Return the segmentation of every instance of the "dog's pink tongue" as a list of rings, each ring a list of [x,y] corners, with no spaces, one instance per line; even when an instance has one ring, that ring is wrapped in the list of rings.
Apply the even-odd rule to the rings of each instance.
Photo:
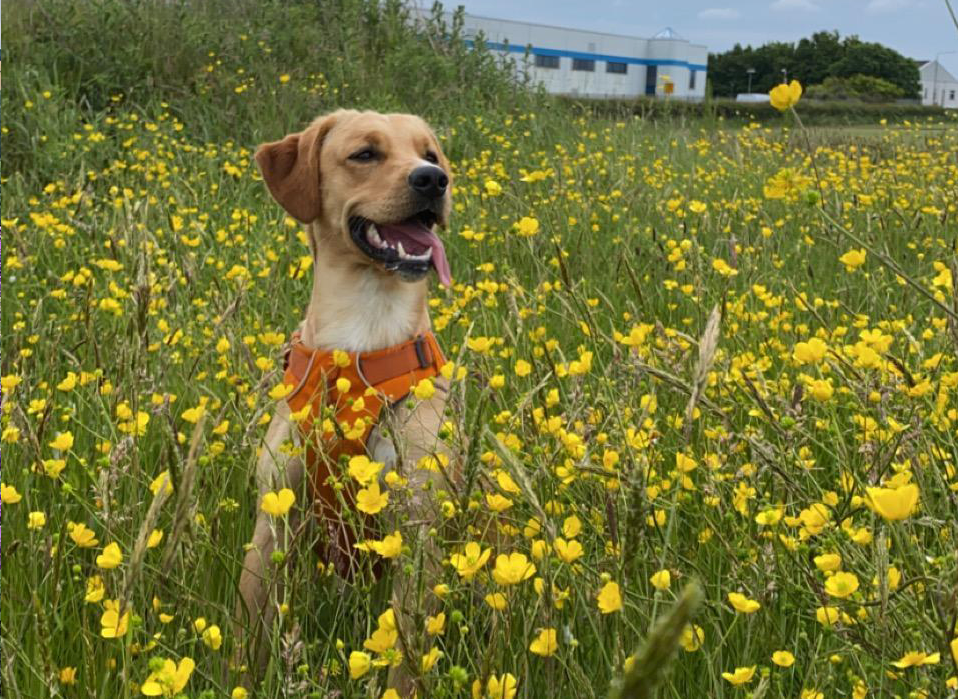
[[[444,249],[443,243],[433,231],[420,223],[405,222],[388,226],[388,228],[402,236],[407,237],[419,245],[432,250],[431,261],[442,284],[447,287],[451,287],[451,270]]]

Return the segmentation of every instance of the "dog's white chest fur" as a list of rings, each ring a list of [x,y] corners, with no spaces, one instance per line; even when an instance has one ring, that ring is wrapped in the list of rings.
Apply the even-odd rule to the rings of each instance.
[[[317,309],[319,331],[314,331],[309,322],[311,314],[307,314],[307,324],[303,331],[312,346],[354,352],[372,351],[399,344],[415,335],[422,311],[423,292],[419,285],[402,283],[393,277],[385,277],[371,269],[357,275],[351,275],[351,284],[343,284],[341,293],[334,295],[324,294],[322,307]]]

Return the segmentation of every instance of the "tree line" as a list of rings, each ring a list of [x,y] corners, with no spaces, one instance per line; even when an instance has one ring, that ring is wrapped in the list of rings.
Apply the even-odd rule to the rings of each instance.
[[[708,74],[714,96],[731,97],[748,91],[750,70],[752,92],[766,92],[784,80],[798,79],[805,87],[819,86],[811,95],[824,98],[918,98],[920,94],[919,70],[916,62],[881,44],[863,41],[856,36],[840,37],[838,31],[820,31],[795,43],[771,42],[757,48],[737,44],[727,52],[709,55]]]

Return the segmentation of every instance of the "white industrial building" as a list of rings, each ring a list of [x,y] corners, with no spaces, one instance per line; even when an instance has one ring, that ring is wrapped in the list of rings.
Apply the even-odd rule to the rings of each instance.
[[[698,100],[704,98],[708,52],[705,46],[691,43],[667,29],[650,39],[483,17],[466,14],[464,21],[465,39],[471,41],[481,34],[488,48],[513,57],[550,93],[591,97],[627,97],[648,96]],[[523,64],[523,58],[528,50],[528,62]]]
[[[935,105],[947,108],[958,108],[958,80],[942,65],[937,61],[927,61],[920,66],[921,100],[922,105]]]

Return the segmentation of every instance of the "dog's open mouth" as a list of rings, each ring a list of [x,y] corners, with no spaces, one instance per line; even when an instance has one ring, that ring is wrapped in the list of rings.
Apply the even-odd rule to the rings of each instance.
[[[442,243],[432,228],[436,221],[436,215],[426,209],[403,221],[396,223],[377,223],[361,217],[352,217],[349,222],[350,234],[357,247],[369,257],[382,263],[387,271],[397,271],[404,279],[415,280],[422,278],[432,267],[436,269],[440,282],[447,287],[451,284],[450,269]]]

